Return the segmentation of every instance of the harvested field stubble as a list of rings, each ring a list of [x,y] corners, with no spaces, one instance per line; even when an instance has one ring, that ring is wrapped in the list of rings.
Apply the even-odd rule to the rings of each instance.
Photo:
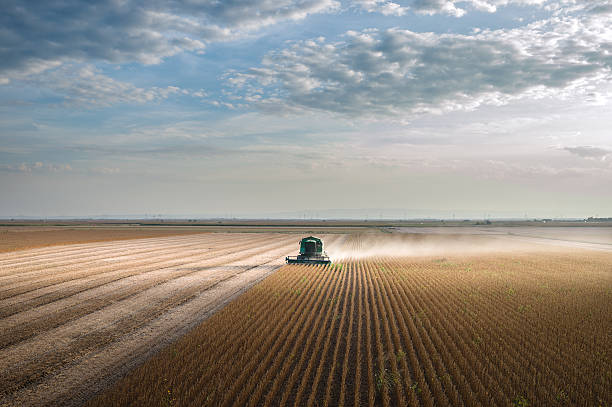
[[[12,226],[10,227],[0,227],[0,253],[32,248],[93,242],[114,241],[118,240],[193,234],[203,232],[195,228],[190,229],[166,227],[157,228],[153,227],[136,227],[124,226],[114,227],[104,226],[71,228],[73,227],[60,227]]]
[[[90,406],[125,405],[251,405],[500,405],[610,405],[612,384],[612,257],[606,253],[579,251],[532,254],[507,253],[467,257],[432,258],[403,258],[383,257],[344,261],[341,266],[286,266],[260,283],[204,323],[90,402]]]
[[[186,332],[231,298],[281,265],[285,256],[295,251],[295,236],[279,234],[201,234],[193,235],[51,247],[0,254],[0,406],[31,405],[79,405],[116,376],[124,374],[132,366]]]

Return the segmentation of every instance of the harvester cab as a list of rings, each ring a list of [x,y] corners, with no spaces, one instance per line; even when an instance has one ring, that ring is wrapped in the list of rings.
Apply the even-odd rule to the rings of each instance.
[[[330,264],[331,262],[328,256],[323,250],[323,243],[321,239],[311,236],[301,239],[300,246],[299,255],[286,257],[286,262],[289,264]]]

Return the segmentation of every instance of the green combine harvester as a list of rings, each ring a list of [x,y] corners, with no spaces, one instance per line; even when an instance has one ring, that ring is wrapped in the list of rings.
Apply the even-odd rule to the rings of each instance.
[[[328,256],[323,250],[323,243],[321,239],[311,236],[301,239],[299,255],[286,257],[287,264],[330,264],[331,262]]]

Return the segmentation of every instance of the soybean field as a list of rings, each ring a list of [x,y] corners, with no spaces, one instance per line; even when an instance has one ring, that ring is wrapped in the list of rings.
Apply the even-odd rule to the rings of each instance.
[[[547,252],[514,252],[443,256],[399,257],[393,256],[337,259],[331,266],[285,265],[103,393],[89,402],[89,406],[125,405],[230,406],[248,405],[429,406],[454,405],[484,406],[575,405],[607,406],[612,402],[612,257],[607,253],[583,250],[559,250]],[[349,248],[364,245],[361,236],[352,236],[340,243]]]

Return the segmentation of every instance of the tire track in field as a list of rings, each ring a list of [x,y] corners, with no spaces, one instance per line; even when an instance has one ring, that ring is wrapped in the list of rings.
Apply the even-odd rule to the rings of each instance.
[[[102,308],[135,295],[142,291],[197,272],[199,267],[206,268],[225,263],[249,255],[255,251],[273,249],[285,243],[281,242],[270,243],[266,245],[248,246],[237,252],[210,259],[206,258],[181,263],[179,267],[167,267],[116,281],[112,284],[107,284],[96,289],[88,290],[81,294],[39,308],[6,318],[0,321],[0,348],[4,348],[67,322],[92,313]],[[4,351],[0,351],[1,358]]]
[[[69,282],[78,284],[80,279],[85,279],[92,276],[98,276],[102,273],[112,272],[129,267],[133,264],[140,265],[149,263],[154,264],[165,259],[177,259],[181,257],[176,253],[179,252],[187,256],[191,255],[189,248],[194,253],[203,252],[192,244],[184,246],[168,249],[151,258],[150,250],[144,251],[140,259],[133,257],[128,261],[115,261],[116,257],[107,262],[91,261],[84,260],[82,264],[52,269],[43,270],[37,272],[38,276],[30,276],[22,281],[6,286],[5,290],[1,293],[2,300],[10,300],[25,295],[54,287]],[[167,258],[164,254],[168,254]]]
[[[13,273],[21,274],[31,270],[36,271],[54,265],[50,260],[62,261],[67,262],[66,265],[71,264],[78,263],[83,256],[94,253],[101,258],[110,258],[109,254],[116,250],[124,251],[129,250],[134,247],[153,246],[159,246],[162,244],[179,244],[186,241],[192,240],[194,235],[168,238],[161,238],[157,241],[151,241],[151,239],[136,239],[128,241],[123,245],[115,244],[91,243],[81,244],[78,249],[67,249],[49,253],[41,257],[32,256],[29,251],[18,252],[15,258],[5,261],[0,265],[4,271],[2,278],[9,276]]]
[[[154,249],[167,251],[173,249],[177,249],[207,242],[214,244],[217,242],[230,241],[231,237],[220,237],[213,239],[207,236],[203,236],[199,239],[184,239],[174,242],[143,242],[139,244],[133,244],[122,248],[118,247],[108,250],[97,251],[96,247],[91,247],[86,250],[74,255],[67,256],[59,255],[44,261],[42,265],[26,262],[19,263],[14,267],[18,272],[13,272],[9,275],[0,278],[5,285],[12,281],[16,282],[36,279],[42,276],[49,274],[49,271],[54,271],[70,270],[74,268],[81,268],[92,265],[110,265],[126,259],[135,258],[149,254]]]
[[[89,352],[69,362],[64,359],[52,372],[35,378],[35,383],[28,383],[13,395],[4,394],[3,405],[18,404],[22,405],[49,404],[77,405],[97,391],[103,389],[111,382],[198,323],[239,293],[273,271],[282,264],[284,256],[293,252],[295,246],[294,237],[290,236],[279,246],[261,254],[252,255],[222,266],[197,271],[197,275],[186,277],[189,281],[174,281],[142,293],[136,298],[132,298],[130,304],[123,302],[104,310],[105,315],[122,309],[124,318],[104,326],[107,332],[114,332],[117,337],[103,343],[95,342],[92,349],[74,349],[70,352]],[[130,316],[125,308],[141,306],[141,315]],[[138,322],[120,327],[116,325],[134,320]],[[207,277],[209,281],[203,286],[199,280]],[[156,299],[157,305],[150,305],[152,296]],[[210,280],[211,271],[217,277]],[[173,290],[181,291],[169,296]],[[76,341],[92,334],[87,333]],[[47,352],[43,357],[49,357]]]
[[[116,264],[110,269],[106,268],[90,270],[86,272],[73,274],[74,279],[60,282],[13,296],[0,302],[1,310],[0,315],[4,317],[36,307],[60,300],[63,298],[125,278],[140,274],[144,274],[153,271],[183,264],[194,259],[203,259],[217,257],[221,255],[240,251],[246,245],[228,245],[227,249],[210,251],[195,250],[189,257],[187,252],[172,252],[162,256],[156,256],[144,261],[129,262]]]
[[[124,253],[110,252],[106,255],[102,256],[84,254],[68,264],[50,264],[43,268],[30,272],[25,266],[21,268],[21,274],[14,274],[6,278],[1,279],[3,286],[1,297],[6,298],[36,289],[43,288],[58,283],[76,278],[79,273],[84,275],[91,274],[91,269],[105,267],[110,269],[125,265],[130,261],[145,260],[154,261],[157,254],[162,255],[166,253],[177,253],[183,249],[196,248],[204,242],[193,241],[187,241],[168,246],[164,244],[153,245],[147,244],[142,247],[134,246],[128,254]],[[90,252],[95,253],[95,249],[90,249]],[[201,251],[207,250],[200,246]]]
[[[99,255],[94,248],[90,248],[73,260],[66,262],[60,258],[57,262],[48,264],[36,270],[30,270],[25,266],[19,267],[21,274],[16,274],[0,279],[3,284],[0,293],[0,297],[6,298],[36,289],[50,286],[65,281],[74,280],[79,273],[85,276],[98,272],[99,268],[115,269],[127,265],[131,262],[154,261],[163,254],[186,254],[183,249],[191,248],[197,252],[211,252],[211,247],[223,248],[231,241],[233,246],[248,242],[254,242],[256,239],[246,240],[237,239],[229,236],[213,239],[203,235],[201,238],[185,240],[169,245],[165,242],[154,243],[146,243],[139,245],[131,245],[128,250],[120,249],[115,249],[103,255]],[[263,241],[265,237],[259,237]]]
[[[253,241],[246,245],[240,242],[235,244],[221,245],[222,249],[205,251],[198,249],[191,249],[193,245],[187,246],[188,252],[178,252],[174,249],[169,252],[163,252],[164,256],[158,251],[156,256],[149,258],[146,262],[142,259],[132,260],[128,262],[115,264],[109,267],[94,268],[80,273],[72,274],[73,278],[65,277],[56,284],[46,285],[40,288],[29,290],[0,301],[0,317],[5,317],[24,310],[59,300],[86,290],[95,288],[134,275],[183,264],[194,258],[211,258],[237,251],[257,245]]]
[[[53,256],[49,255],[43,260],[36,261],[30,260],[28,256],[17,258],[12,261],[0,267],[6,274],[0,277],[0,281],[7,282],[12,281],[16,281],[37,275],[51,269],[59,269],[82,265],[85,260],[91,263],[98,261],[101,263],[111,263],[116,259],[120,260],[124,256],[128,257],[134,255],[154,249],[180,247],[188,246],[196,242],[202,243],[204,241],[221,241],[223,237],[212,238],[207,236],[202,236],[196,239],[193,235],[191,239],[176,239],[173,241],[166,241],[150,242],[144,241],[132,242],[123,246],[110,247],[105,248],[92,244],[76,253],[57,253]]]
[[[85,242],[26,249],[2,253],[0,253],[0,266],[8,262],[14,261],[16,259],[22,257],[26,254],[34,260],[42,260],[49,257],[66,254],[75,254],[82,250],[86,250],[94,246],[103,250],[121,247],[126,247],[132,244],[142,244],[147,242],[158,243],[163,241],[167,242],[178,241],[188,238],[206,235],[228,236],[234,234],[229,232],[220,232],[216,233],[205,231],[200,232],[184,234],[146,237],[148,236],[139,237],[137,236],[129,239],[125,239],[102,241]]]
[[[64,254],[76,253],[79,251],[84,250],[93,246],[99,247],[101,250],[116,247],[122,243],[126,245],[134,242],[141,243],[147,241],[163,239],[178,239],[189,236],[181,235],[176,236],[152,237],[139,238],[117,241],[90,242],[78,243],[66,245],[50,246],[39,248],[35,248],[13,251],[4,253],[0,253],[0,265],[9,264],[17,259],[23,258],[26,253],[30,259],[37,260],[43,260],[48,257],[53,257]]]

